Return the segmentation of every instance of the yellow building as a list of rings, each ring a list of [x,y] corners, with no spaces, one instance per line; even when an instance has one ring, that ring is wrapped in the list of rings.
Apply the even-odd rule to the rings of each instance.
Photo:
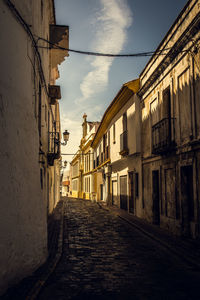
[[[92,174],[93,166],[93,151],[91,147],[91,143],[99,125],[99,122],[91,122],[87,121],[87,116],[85,113],[83,116],[83,121],[82,128],[83,132],[82,137],[79,148],[71,163],[72,175],[72,197],[87,199],[93,199],[93,178]]]

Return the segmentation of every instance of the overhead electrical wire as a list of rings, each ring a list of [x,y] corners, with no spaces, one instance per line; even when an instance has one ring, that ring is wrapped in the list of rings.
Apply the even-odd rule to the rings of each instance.
[[[167,48],[159,50],[153,51],[141,52],[135,53],[121,54],[105,53],[88,51],[78,50],[62,47],[57,44],[53,43],[46,39],[41,37],[34,35],[30,29],[30,27],[22,17],[18,11],[10,0],[4,0],[4,1],[9,7],[18,20],[24,28],[30,37],[34,48],[36,53],[39,64],[39,68],[40,72],[41,80],[44,84],[46,92],[48,95],[48,90],[45,79],[44,74],[42,67],[41,57],[38,48],[45,48],[49,49],[49,47],[40,46],[38,45],[38,41],[41,40],[47,43],[52,46],[53,49],[58,49],[84,55],[94,56],[111,57],[117,57],[121,58],[126,57],[142,57],[155,55],[158,56],[162,55],[166,55],[166,51],[170,50],[172,48]],[[35,36],[37,37],[37,42],[34,37]],[[181,51],[184,52],[186,51]]]
[[[39,42],[39,40],[41,40],[47,43],[51,46],[52,46],[52,49],[57,49],[65,51],[73,52],[74,53],[92,56],[112,57],[138,57],[151,56],[155,54],[158,55],[166,55],[166,53],[162,53],[169,50],[172,48],[166,48],[161,50],[144,52],[132,53],[125,54],[121,54],[105,53],[88,51],[78,50],[62,47],[57,44],[53,43],[46,39],[37,36]],[[42,46],[38,46],[38,48],[44,48],[49,49],[49,47]]]

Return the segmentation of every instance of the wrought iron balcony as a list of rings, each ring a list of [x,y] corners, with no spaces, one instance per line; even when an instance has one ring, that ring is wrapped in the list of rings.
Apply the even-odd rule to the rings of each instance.
[[[59,132],[49,132],[48,148],[48,152],[47,156],[48,160],[48,164],[52,166],[54,164],[54,160],[59,158],[60,156],[60,139]]]
[[[129,152],[128,147],[128,141],[127,136],[128,138],[128,133],[129,132],[125,131],[120,135],[120,153],[119,151],[120,155],[125,156],[126,154],[127,156]]]
[[[159,121],[159,122],[152,126],[152,153],[155,154],[163,154],[171,150],[175,147],[175,143],[176,142],[172,141],[171,129],[173,124],[173,131],[174,129],[174,119],[168,118],[163,118],[163,119]]]

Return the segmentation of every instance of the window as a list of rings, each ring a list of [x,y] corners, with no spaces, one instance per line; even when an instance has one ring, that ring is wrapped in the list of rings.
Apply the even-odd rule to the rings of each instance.
[[[190,70],[188,67],[178,78],[178,91],[179,111],[180,132],[181,142],[182,142],[190,140],[190,137],[192,137],[192,113],[191,109],[192,105],[191,100],[191,96],[190,75]]]
[[[76,179],[77,180],[72,180],[72,190],[77,191],[78,189],[78,180]]]
[[[78,161],[72,168],[72,176],[75,176],[73,177],[78,176]]]
[[[87,193],[91,192],[90,191],[90,177],[86,177],[84,181],[84,191]]]
[[[100,163],[104,162],[103,161],[101,153],[102,153],[101,148],[101,143],[99,146],[99,155]]]
[[[104,133],[103,140],[103,153],[105,154],[106,140],[106,135]]]
[[[88,155],[86,155],[85,158],[85,170],[87,173],[88,169]]]
[[[44,170],[40,169],[40,179],[41,189],[43,189],[43,171]]]
[[[44,5],[43,0],[41,0],[41,18],[43,21],[43,13]]]
[[[171,115],[171,102],[170,87],[167,87],[163,92],[163,101],[161,107],[161,118],[169,118]]]
[[[89,151],[88,162],[88,170],[89,172],[91,167],[90,166],[90,160],[91,156],[90,158],[91,153]]]
[[[115,124],[113,124],[113,144],[117,143],[116,142],[116,137]]]
[[[87,156],[85,156],[84,159],[84,171],[86,172],[87,171],[87,167],[86,162]]]
[[[126,111],[123,115],[123,132],[127,131],[127,116]]]

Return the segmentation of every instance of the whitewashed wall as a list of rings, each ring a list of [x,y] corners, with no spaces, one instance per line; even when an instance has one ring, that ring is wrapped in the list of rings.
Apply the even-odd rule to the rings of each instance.
[[[45,261],[47,254],[47,201],[46,184],[47,172],[43,179],[43,185],[40,180],[39,147],[39,140],[36,105],[34,96],[38,96],[33,84],[33,71],[32,67],[33,59],[32,47],[26,33],[22,27],[13,16],[8,8],[3,1],[0,1],[0,26],[5,30],[1,30],[0,41],[0,61],[1,65],[0,88],[0,168],[1,172],[0,189],[1,190],[0,203],[0,294],[4,292],[8,286],[18,281],[32,272]],[[37,20],[32,20],[33,1],[18,0],[13,2],[30,25],[41,26],[40,17],[40,10],[34,15]],[[44,22],[49,23],[49,5],[47,5],[44,14]],[[45,71],[47,82],[49,74],[49,64],[47,64]],[[34,0],[34,7],[40,7],[40,1]],[[47,99],[45,99],[45,94],[42,94],[43,104],[47,103]],[[47,4],[50,1],[43,1]],[[45,28],[47,33],[48,27]]]

